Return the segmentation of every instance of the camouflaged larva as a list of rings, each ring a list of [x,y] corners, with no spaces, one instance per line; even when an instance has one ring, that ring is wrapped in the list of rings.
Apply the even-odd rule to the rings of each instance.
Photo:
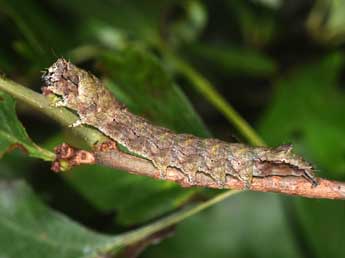
[[[188,134],[176,134],[165,128],[153,125],[142,117],[132,114],[108,91],[96,77],[63,59],[58,59],[43,76],[47,90],[62,97],[61,101],[55,104],[77,111],[80,120],[73,125],[85,124],[93,126],[115,141],[123,145],[133,152],[151,161],[160,171],[162,179],[164,178],[168,167],[173,167],[178,169],[186,176],[191,184],[195,182],[198,173],[203,173],[215,180],[220,188],[226,183],[226,175],[234,177],[244,182],[247,188],[250,184],[253,176],[264,176],[255,169],[255,162],[270,162],[277,165],[282,164],[292,167],[301,172],[290,176],[303,176],[314,184],[318,183],[314,175],[312,166],[300,157],[292,153],[292,148],[288,145],[284,145],[277,148],[251,147],[243,144],[229,143],[216,139],[204,139]],[[274,171],[269,176],[275,175]]]

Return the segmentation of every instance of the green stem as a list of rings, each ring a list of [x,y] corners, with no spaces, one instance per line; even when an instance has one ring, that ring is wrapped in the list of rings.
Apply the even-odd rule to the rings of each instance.
[[[33,108],[34,108],[40,112],[45,114],[62,125],[66,127],[72,124],[79,118],[76,115],[64,108],[57,108],[52,106],[48,98],[42,95],[31,90],[30,89],[10,80],[0,77],[0,89]],[[98,131],[94,129],[85,127],[74,127],[76,128],[71,128],[76,134],[80,136],[86,141],[88,145],[93,146],[97,142],[104,141],[105,137]]]
[[[184,209],[180,211],[176,212],[157,221],[152,223],[133,231],[124,234],[120,237],[116,237],[111,241],[107,244],[101,247],[98,251],[102,253],[110,253],[115,251],[124,246],[130,245],[148,237],[154,233],[173,225],[183,220],[196,214],[201,211],[218,203],[229,197],[241,192],[242,191],[236,190],[229,190],[231,191],[226,191],[209,200],[189,208]]]
[[[190,65],[186,62],[170,52],[165,52],[167,56],[173,63],[176,70],[187,78],[195,88],[227,118],[247,140],[250,144],[257,146],[265,146],[264,142],[261,138],[255,131],[239,114],[225,99],[221,94],[219,94],[213,85]]]

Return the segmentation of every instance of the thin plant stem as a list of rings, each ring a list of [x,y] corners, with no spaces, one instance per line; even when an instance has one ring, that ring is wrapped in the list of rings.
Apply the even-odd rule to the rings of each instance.
[[[255,146],[266,146],[265,142],[261,138],[255,131],[226,100],[207,79],[203,76],[197,71],[189,64],[170,51],[163,46],[161,46],[160,49],[167,59],[169,61],[173,64],[173,68],[179,73],[187,79],[191,84],[196,89],[213,105],[223,114],[230,123],[234,125],[241,135],[251,144]]]
[[[57,108],[52,105],[48,98],[32,90],[13,81],[0,77],[0,89],[5,92],[11,95],[18,100],[22,102],[44,114],[56,121],[63,126],[67,127],[74,123],[78,118],[75,114],[65,108]],[[75,127],[70,129],[79,136],[80,136],[85,140],[88,145],[93,146],[97,142],[102,142],[107,138],[97,130],[91,128],[85,127]]]
[[[101,246],[96,253],[92,254],[89,258],[94,258],[101,253],[112,253],[117,251],[122,247],[133,244],[139,241],[148,237],[154,233],[159,231],[163,229],[178,223],[218,203],[224,200],[229,197],[241,192],[237,190],[229,190],[231,191],[226,191],[209,200],[189,208],[184,209],[167,216],[159,220],[149,224],[136,230],[123,234],[119,237],[115,237],[106,244]]]

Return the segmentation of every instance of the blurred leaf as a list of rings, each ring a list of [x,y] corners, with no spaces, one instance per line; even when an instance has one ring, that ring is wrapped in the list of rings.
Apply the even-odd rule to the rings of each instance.
[[[96,166],[90,166],[86,167],[78,167],[69,173],[64,174],[66,180],[70,183],[91,203],[97,208],[103,212],[108,212],[115,209],[117,212],[116,221],[123,225],[131,225],[145,222],[169,211],[179,206],[188,200],[191,195],[195,193],[195,189],[183,189],[175,184],[167,182],[155,180],[150,178],[128,174],[125,170],[124,172],[108,168]]]
[[[143,49],[135,47],[130,47],[120,51],[108,52],[101,58],[99,67],[105,71],[105,81],[116,96],[128,106],[130,110],[138,114],[143,115],[155,123],[166,126],[180,132],[192,133],[201,136],[207,136],[208,132],[186,98],[180,90],[171,80],[157,59]],[[118,222],[126,225],[140,223],[161,215],[183,204],[196,190],[192,189],[183,189],[174,183],[159,181],[122,172],[107,168],[97,167],[80,167],[65,175],[66,179],[75,187],[94,205],[102,211],[108,211],[116,209]]]
[[[338,44],[344,42],[345,38],[345,18],[344,14],[345,10],[345,1],[341,0],[319,0],[314,2],[315,3],[313,8],[310,13],[306,23],[308,29],[310,33],[315,39],[325,43]]]
[[[25,130],[19,121],[16,116],[15,109],[15,103],[14,99],[10,96],[0,91],[0,156],[2,156],[5,152],[17,147],[25,151],[30,156],[38,158],[49,161],[54,159],[54,154],[47,150],[41,148],[32,142]]]
[[[344,235],[345,229],[345,203],[342,201],[320,200],[308,200],[300,198],[294,201],[297,215],[299,219],[299,226],[304,231],[303,235],[315,258],[332,257],[343,257],[345,254]]]
[[[328,56],[322,60],[313,64],[305,65],[294,71],[284,78],[277,81],[276,86],[276,91],[271,104],[262,120],[260,128],[261,133],[270,144],[275,145],[292,141],[297,144],[296,148],[315,163],[317,167],[321,169],[323,175],[335,178],[345,178],[345,142],[340,139],[345,139],[345,122],[344,118],[345,102],[345,96],[338,86],[338,77],[342,66],[344,62],[344,56],[336,53]]]
[[[43,48],[40,41],[37,39],[35,34],[33,30],[35,29],[34,27],[29,25],[30,18],[39,19],[40,16],[31,15],[31,13],[38,13],[38,6],[33,2],[29,0],[24,2],[25,1],[9,1],[3,0],[0,2],[1,6],[1,11],[13,20],[18,29],[22,34],[28,43],[36,54],[43,52]],[[21,12],[21,11],[25,10],[24,7],[32,12],[27,13]],[[36,19],[35,24],[39,24]],[[26,7],[25,5],[26,2]]]
[[[261,4],[265,6],[273,9],[277,9],[281,7],[283,4],[283,0],[253,0],[251,1],[256,2]]]
[[[83,31],[82,36],[88,40],[88,44],[94,41],[99,44],[108,48],[122,49],[127,46],[129,40],[126,32],[116,27],[109,25],[105,22],[96,20],[97,21],[91,21],[86,28],[86,31]],[[90,40],[87,39],[90,38]],[[90,52],[90,50],[87,51]]]
[[[207,14],[206,10],[204,6],[200,1],[194,0],[189,0],[187,1],[180,1],[180,5],[183,9],[183,15],[177,19],[176,18],[172,21],[167,21],[167,27],[163,29],[163,33],[168,34],[162,36],[168,36],[168,40],[171,47],[181,45],[184,43],[189,43],[195,41],[201,33],[205,27],[207,20]],[[169,17],[165,18],[168,19]]]
[[[265,139],[272,145],[290,142],[294,142],[298,151],[302,153],[319,168],[318,174],[321,176],[341,179],[345,179],[345,142],[345,122],[344,118],[345,102],[344,92],[338,87],[338,79],[344,60],[344,55],[335,53],[311,64],[301,66],[285,77],[277,81],[276,91],[271,104],[261,122],[260,130]],[[345,253],[345,248],[343,238],[345,230],[345,207],[343,202],[319,200],[295,199],[290,201],[296,206],[296,219],[301,229],[305,241],[310,245],[310,249],[314,257],[342,257]]]
[[[185,96],[177,85],[175,85],[167,72],[157,58],[156,58],[144,49],[137,46],[133,46],[120,51],[108,52],[101,57],[101,64],[105,70],[107,81],[112,83],[107,84],[113,93],[130,108],[131,111],[147,118],[156,124],[168,127],[178,132],[191,133],[203,137],[209,136],[205,127]]]
[[[227,74],[231,73],[236,75],[241,74],[253,76],[265,76],[272,75],[277,69],[275,62],[272,59],[260,52],[249,48],[241,48],[233,46],[226,46],[218,44],[217,45],[213,44],[196,44],[188,48],[188,52],[197,57],[198,59],[203,60],[209,63],[219,71],[220,70]]]
[[[15,40],[12,45],[18,53],[28,59],[34,64],[41,67],[51,61],[52,56],[56,53],[60,53],[65,49],[66,45],[70,45],[74,33],[61,29],[61,25],[54,20],[53,16],[48,14],[37,1],[29,0],[21,0],[17,1],[5,0],[0,0],[0,13],[4,14],[13,21],[16,29],[22,37]],[[64,40],[68,34],[69,40]],[[73,27],[69,26],[69,30]]]
[[[81,32],[80,37],[88,44],[97,41],[101,43],[105,46],[115,48],[123,46],[125,38],[133,38],[140,41],[145,44],[151,44],[155,45],[160,44],[161,37],[167,37],[173,45],[191,41],[196,39],[206,24],[206,11],[202,5],[201,1],[195,0],[182,1],[178,0],[163,0],[159,1],[151,0],[136,1],[132,0],[122,1],[113,1],[101,2],[86,0],[82,0],[68,1],[65,0],[61,1],[55,1],[56,8],[64,9],[75,14],[80,22]],[[176,9],[178,9],[177,17],[174,16]]]
[[[10,71],[12,67],[9,56],[5,50],[1,47],[0,50],[0,75],[1,77],[2,73],[8,72]]]
[[[14,150],[0,158],[0,178],[7,179],[17,179],[21,178],[21,179],[25,178],[30,175],[30,171],[34,166],[35,165],[37,160],[31,158],[26,155],[21,151],[17,150]]]
[[[90,231],[72,221],[66,217],[45,207],[24,182],[20,181],[0,181],[0,257],[17,258],[57,257],[64,258],[90,257],[99,248],[101,244],[105,244],[111,238]]]
[[[242,37],[246,45],[253,46],[256,48],[261,48],[267,45],[273,38],[274,34],[277,30],[278,23],[276,21],[275,14],[274,10],[269,8],[265,8],[265,6],[253,3],[253,1],[227,0],[225,2],[228,8],[230,16],[234,16],[237,21],[237,25],[241,31]]]
[[[99,35],[97,31],[96,25],[103,26],[112,27],[125,32],[129,35],[146,40],[150,42],[157,40],[159,29],[159,23],[161,16],[161,12],[165,10],[171,1],[167,0],[159,1],[152,0],[138,1],[104,1],[76,0],[72,1],[66,0],[61,0],[57,1],[53,1],[56,8],[68,11],[76,16],[75,19],[79,21],[82,29],[86,34],[90,33],[90,39],[94,31]]]
[[[149,257],[172,258],[177,256],[181,258],[214,257],[221,258],[236,257],[240,258],[253,257],[261,258],[274,257],[288,258],[292,257],[297,258],[302,257],[293,237],[291,229],[287,223],[282,207],[281,198],[273,194],[251,193],[247,192],[226,200],[207,211],[196,215],[183,222],[178,226],[174,237],[163,242],[159,245],[147,249],[142,257]]]
[[[1,178],[6,179],[12,179],[14,178],[17,171],[19,172],[21,170],[19,170],[12,168],[11,164],[7,164],[10,162],[4,162],[4,158],[3,157],[0,161],[0,168],[1,174],[0,172]],[[6,156],[5,157],[6,159]]]

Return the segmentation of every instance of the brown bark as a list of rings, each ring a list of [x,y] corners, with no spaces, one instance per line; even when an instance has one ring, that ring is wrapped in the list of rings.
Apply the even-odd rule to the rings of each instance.
[[[150,161],[119,151],[112,145],[106,147],[102,146],[99,150],[92,152],[81,151],[83,155],[80,155],[81,150],[77,150],[65,144],[57,147],[57,153],[68,153],[68,155],[57,155],[57,159],[52,165],[56,169],[61,162],[64,164],[68,163],[70,167],[81,164],[93,164],[95,163],[110,167],[127,171],[133,174],[147,176],[158,179],[160,179],[160,171],[152,165]],[[318,178],[318,182],[317,186],[313,186],[309,181],[302,177],[298,176],[269,176],[261,178],[254,177],[250,186],[249,190],[261,192],[273,192],[310,198],[341,199],[345,199],[345,183],[341,182]],[[175,168],[168,168],[167,174],[165,180],[173,181],[184,187],[190,187],[195,186],[213,188],[219,188],[218,184],[211,178],[206,175],[199,173],[195,184],[191,185],[187,177],[179,170]],[[271,175],[273,169],[275,174],[294,174],[298,175],[298,171],[289,171],[297,168],[286,166],[277,166],[267,163],[257,162],[256,167],[263,174]],[[245,188],[245,184],[240,180],[227,176],[226,184],[224,186],[225,189],[237,189],[241,190]],[[84,157],[87,159],[80,159]],[[72,152],[76,155],[71,154]]]

